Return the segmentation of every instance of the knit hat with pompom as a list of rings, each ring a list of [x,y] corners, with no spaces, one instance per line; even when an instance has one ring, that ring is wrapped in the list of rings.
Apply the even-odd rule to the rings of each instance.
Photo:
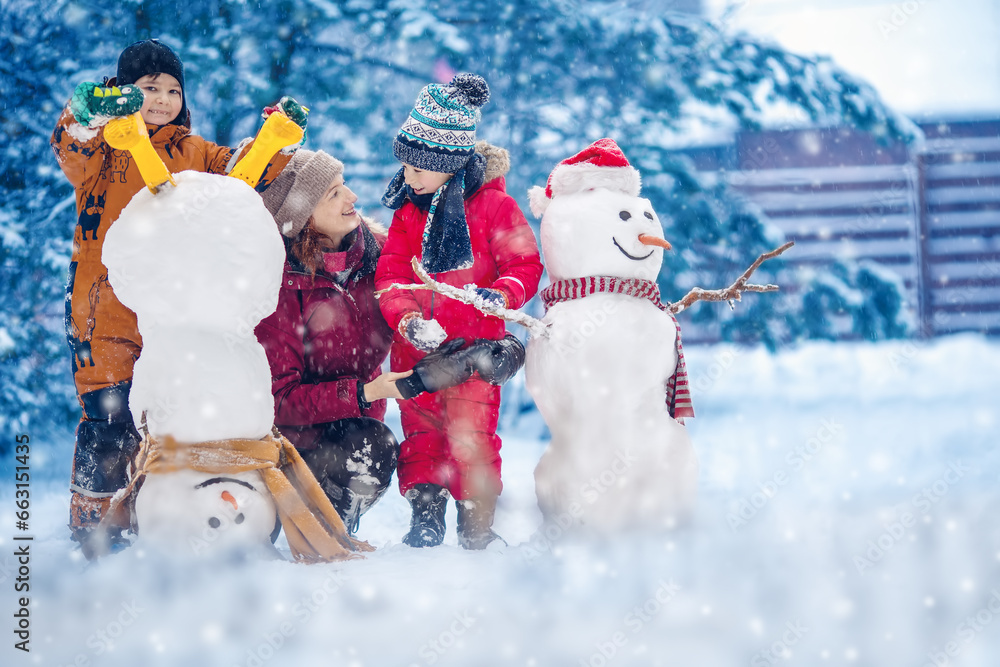
[[[454,173],[461,169],[475,152],[476,126],[481,118],[480,110],[490,99],[489,87],[483,77],[470,73],[459,73],[447,84],[430,84],[422,89],[411,112],[393,142],[393,153],[399,161],[420,169],[443,173]]]

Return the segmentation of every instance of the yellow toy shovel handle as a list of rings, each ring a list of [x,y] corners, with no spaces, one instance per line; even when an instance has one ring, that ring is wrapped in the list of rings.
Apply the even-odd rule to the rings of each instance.
[[[134,159],[142,177],[150,191],[156,194],[166,182],[176,186],[175,182],[166,166],[151,144],[146,127],[140,113],[140,111],[133,114],[112,119],[104,126],[104,139],[112,148],[128,151]]]
[[[252,188],[256,186],[272,157],[281,149],[302,141],[304,130],[282,113],[276,112],[269,115],[258,133],[250,150],[234,167],[229,175],[244,181]]]

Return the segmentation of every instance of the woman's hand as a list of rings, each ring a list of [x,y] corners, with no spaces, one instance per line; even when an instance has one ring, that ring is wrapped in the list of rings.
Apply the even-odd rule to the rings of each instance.
[[[380,399],[387,398],[403,399],[395,384],[397,380],[410,376],[413,372],[412,370],[404,372],[390,372],[384,373],[372,381],[364,385],[364,399],[368,402],[373,402]]]

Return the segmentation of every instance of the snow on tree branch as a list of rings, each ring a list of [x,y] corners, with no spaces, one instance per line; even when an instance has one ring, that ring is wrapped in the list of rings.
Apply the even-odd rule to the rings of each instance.
[[[384,289],[375,292],[375,297],[379,298],[391,289],[429,290],[472,306],[487,315],[494,316],[508,322],[512,322],[526,327],[533,336],[547,336],[547,326],[540,320],[513,309],[491,307],[486,305],[482,298],[475,293],[473,284],[464,289],[438,282],[428,275],[419,262],[418,258],[412,258],[411,264],[415,274],[422,284],[403,284],[395,283]]]

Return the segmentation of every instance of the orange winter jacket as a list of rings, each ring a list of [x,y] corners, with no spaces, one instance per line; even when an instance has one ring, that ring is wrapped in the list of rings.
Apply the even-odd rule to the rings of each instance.
[[[118,301],[108,280],[107,270],[102,261],[102,247],[107,232],[134,195],[146,186],[130,152],[112,149],[104,140],[101,129],[91,130],[80,126],[67,108],[61,116],[50,141],[58,162],[75,189],[78,216],[67,290],[69,302],[66,317],[67,336],[73,352],[73,377],[80,396],[131,380],[133,366],[141,350],[141,338],[134,313]],[[189,125],[149,126],[151,143],[172,174],[188,170],[224,174],[233,160],[234,149],[216,145],[190,133]],[[291,157],[278,153],[272,160],[257,187],[262,190],[289,161]],[[85,408],[85,418],[104,418],[103,412]]]
[[[105,233],[134,195],[145,186],[137,166],[127,151],[112,149],[103,139],[102,129],[91,130],[79,125],[67,107],[60,117],[51,139],[51,145],[61,168],[75,189],[78,216],[72,261],[101,263],[101,251]],[[149,126],[151,143],[172,174],[187,170],[221,174],[226,173],[234,154],[233,148],[217,145],[191,133],[189,125]],[[278,153],[271,162],[257,187],[260,192],[281,170],[291,157]]]

